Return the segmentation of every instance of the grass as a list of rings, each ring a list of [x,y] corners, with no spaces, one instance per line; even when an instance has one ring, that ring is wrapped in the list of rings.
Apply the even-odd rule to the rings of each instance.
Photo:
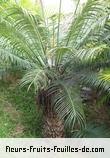
[[[24,89],[17,88],[19,87],[15,85],[17,84],[10,84],[5,82],[1,82],[0,80],[0,136],[1,138],[12,137],[32,137],[36,138],[42,137],[42,130],[41,132],[42,127],[41,114],[38,110],[37,112],[37,107],[35,101],[35,93],[34,95],[33,91],[27,92],[27,91],[24,87]]]

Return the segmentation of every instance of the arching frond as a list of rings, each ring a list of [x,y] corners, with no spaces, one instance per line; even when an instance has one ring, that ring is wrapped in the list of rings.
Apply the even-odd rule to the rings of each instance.
[[[92,123],[88,123],[86,127],[87,128],[82,129],[84,130],[77,131],[73,133],[73,137],[74,137],[77,138],[75,137],[80,138],[108,138],[110,135],[110,129],[109,129],[104,125],[99,125]]]
[[[25,51],[24,54],[28,55],[28,57],[32,59],[33,58],[36,62],[40,62],[42,64],[40,65],[45,65],[47,61],[46,60],[45,51],[46,47],[44,39],[44,35],[43,37],[42,34],[45,29],[46,32],[45,28],[43,29],[44,28],[39,25],[43,25],[40,22],[39,17],[30,13],[30,12],[23,9],[17,6],[14,6],[14,7],[3,9],[1,13],[1,22],[0,24],[2,29],[4,24],[5,27],[4,28],[5,31],[1,34],[1,37],[5,38],[7,40],[12,40],[11,45],[13,44],[13,49],[15,48],[16,50],[16,45],[24,51]],[[20,43],[20,47],[19,45]],[[21,47],[22,45],[22,49]],[[46,37],[46,34],[45,35]]]
[[[30,87],[34,85],[34,87],[36,91],[40,88],[41,89],[46,88],[48,84],[48,76],[47,78],[45,70],[36,68],[37,69],[30,69],[30,71],[26,73],[22,79],[21,79],[20,83],[21,87],[28,85],[28,89],[29,91]]]
[[[94,87],[100,90],[105,91],[109,94],[108,95],[110,94],[110,83],[105,81],[102,79],[101,80],[100,73],[95,72],[97,73],[95,73],[91,71],[92,72],[88,72],[84,74],[85,73],[82,74],[80,80],[81,78],[82,83],[90,87]]]
[[[17,56],[19,55],[13,54],[12,50],[8,49],[5,50],[5,51],[1,49],[0,50],[0,54],[1,60],[5,62],[10,63],[10,62],[22,68],[26,69],[30,69],[30,68],[35,66],[35,64],[30,62],[30,61],[27,60],[22,57]]]
[[[68,35],[67,36],[67,43],[65,44],[70,45],[73,47],[78,48],[83,44],[85,40],[87,41],[89,37],[91,32],[95,29],[99,29],[97,30],[100,31],[100,29],[105,23],[106,19],[108,16],[108,14],[104,11],[106,10],[108,5],[107,2],[98,0],[88,0],[87,4],[84,7],[79,17],[79,14],[78,16],[75,20],[74,18],[73,21],[70,27],[70,30]]]
[[[61,81],[56,81],[53,86],[52,84],[49,90],[51,93],[55,93],[55,97],[52,99],[54,99],[54,103],[53,105],[56,112],[60,118],[64,120],[66,126],[68,126],[70,128],[74,128],[75,124],[77,123],[79,124],[79,128],[83,128],[85,125],[85,119],[83,110],[82,103],[79,93],[78,88],[77,86],[73,86],[69,85],[65,82]]]
[[[102,79],[104,81],[109,83],[110,85],[110,69],[106,69],[102,71],[99,76],[101,80]]]

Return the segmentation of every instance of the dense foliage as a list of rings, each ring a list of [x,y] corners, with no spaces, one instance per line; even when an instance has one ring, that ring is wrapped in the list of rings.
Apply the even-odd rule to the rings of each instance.
[[[56,112],[60,118],[64,120],[65,124],[71,128],[74,128],[75,124],[78,124],[81,128],[85,128],[85,116],[84,114],[82,100],[80,96],[81,88],[85,86],[91,87],[101,92],[101,98],[109,98],[110,76],[110,72],[109,68],[110,64],[110,44],[109,40],[110,32],[110,21],[109,17],[110,13],[109,7],[109,1],[95,0],[90,0],[86,3],[80,12],[77,5],[76,11],[72,17],[71,23],[67,24],[67,30],[63,32],[63,19],[67,16],[61,14],[61,8],[62,0],[60,0],[59,13],[58,15],[55,15],[47,19],[42,5],[41,4],[42,15],[36,14],[23,8],[18,5],[8,6],[10,5],[1,5],[0,10],[0,56],[2,61],[4,61],[3,67],[7,69],[14,67],[21,69],[26,73],[21,80],[20,85],[23,86],[28,85],[28,91],[33,84],[36,91],[43,90],[47,90],[49,94],[53,94],[52,103]]]

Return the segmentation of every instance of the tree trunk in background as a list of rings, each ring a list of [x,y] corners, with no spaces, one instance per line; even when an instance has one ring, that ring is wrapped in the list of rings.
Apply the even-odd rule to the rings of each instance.
[[[43,117],[44,121],[43,130],[43,136],[46,138],[61,138],[65,137],[64,130],[64,124],[62,120],[61,121],[55,112],[54,112],[52,104],[52,100],[53,94],[49,95],[48,92],[49,91],[43,90],[39,92],[37,99],[37,103],[38,105],[42,105],[43,109]]]

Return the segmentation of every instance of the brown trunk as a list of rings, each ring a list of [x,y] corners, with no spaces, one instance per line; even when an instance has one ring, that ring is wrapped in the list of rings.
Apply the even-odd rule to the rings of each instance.
[[[46,138],[63,138],[65,136],[64,131],[64,124],[62,120],[60,120],[56,113],[54,111],[52,104],[52,98],[54,94],[49,95],[48,93],[49,92],[45,90],[45,91],[43,90],[41,91],[40,91],[38,95],[37,102],[38,105],[42,105],[43,109],[44,122],[43,129],[43,136]]]
[[[51,116],[47,115],[47,117],[45,114],[44,119],[44,121],[43,134],[45,138],[64,138],[64,126],[63,122],[59,119],[57,115],[51,112]]]

